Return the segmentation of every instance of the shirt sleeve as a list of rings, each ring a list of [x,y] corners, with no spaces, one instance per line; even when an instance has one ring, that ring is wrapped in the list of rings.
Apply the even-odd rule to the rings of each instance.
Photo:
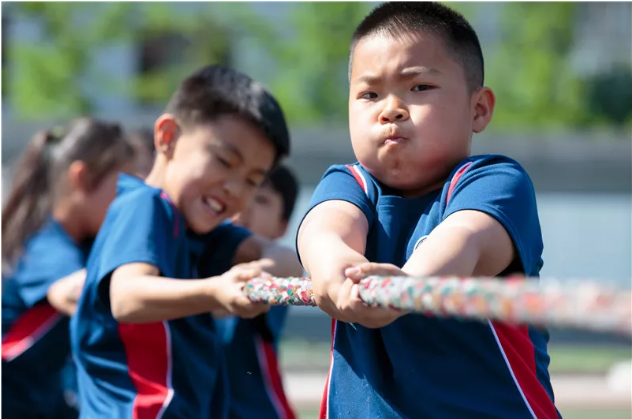
[[[154,266],[159,269],[161,276],[174,277],[178,250],[178,237],[181,233],[180,225],[183,221],[175,211],[171,210],[167,203],[156,194],[144,191],[140,194],[134,194],[119,202],[115,202],[111,207],[99,235],[103,235],[95,244],[95,251],[98,246],[97,279],[100,299],[109,304],[109,279],[112,272],[121,266],[132,263],[146,263]]]
[[[535,192],[532,182],[525,170],[516,162],[508,158],[500,156],[490,156],[483,159],[477,160],[464,172],[454,187],[453,191],[444,213],[444,219],[455,212],[465,210],[474,210],[483,212],[491,216],[501,223],[510,236],[516,248],[525,275],[537,275],[542,265],[541,258],[543,247],[542,237],[537,208]]]
[[[253,235],[250,231],[242,227],[236,226],[229,222],[225,222],[203,237],[204,245],[204,249],[199,260],[198,270],[201,277],[208,277],[220,275],[231,269],[237,251],[240,245],[248,238]]]
[[[20,273],[18,292],[25,305],[29,308],[46,299],[49,288],[57,281],[85,267],[85,257],[81,250],[71,244],[61,241],[49,241],[45,243],[39,243],[26,255],[27,259],[24,262],[24,270]]]
[[[362,211],[370,226],[375,218],[375,208],[369,195],[372,192],[367,184],[368,180],[352,166],[336,165],[331,167],[326,171],[314,192],[308,209],[299,225],[299,230],[302,223],[309,212],[321,203],[332,200],[339,200],[348,202],[356,206]],[[295,248],[300,259],[297,243],[295,243]]]

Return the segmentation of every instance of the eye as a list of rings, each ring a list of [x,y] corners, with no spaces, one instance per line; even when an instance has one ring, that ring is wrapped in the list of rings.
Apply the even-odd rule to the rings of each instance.
[[[231,164],[228,160],[225,159],[220,156],[216,156],[216,158],[222,166],[226,167],[227,168],[231,168],[232,165]]]
[[[257,195],[254,200],[257,204],[261,205],[265,205],[264,206],[268,204],[268,200],[265,196],[259,195]]]
[[[260,187],[263,182],[264,181],[261,181],[253,179],[246,179],[246,183],[250,186],[256,188]]]
[[[416,85],[410,90],[415,91],[424,91],[429,90],[433,87],[432,86],[421,84],[420,85]]]
[[[368,100],[377,98],[377,94],[373,92],[366,92],[366,93],[361,94],[359,98],[363,99],[367,99]]]

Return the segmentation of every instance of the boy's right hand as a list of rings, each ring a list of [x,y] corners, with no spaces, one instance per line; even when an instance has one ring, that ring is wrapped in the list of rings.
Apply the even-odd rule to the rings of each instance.
[[[271,266],[272,262],[266,259],[249,263],[236,265],[221,276],[209,279],[212,294],[219,305],[219,309],[213,311],[214,316],[233,315],[245,318],[253,318],[269,311],[270,306],[266,305],[253,303],[244,295],[243,290],[246,282],[253,278],[270,275],[263,271],[263,268]]]

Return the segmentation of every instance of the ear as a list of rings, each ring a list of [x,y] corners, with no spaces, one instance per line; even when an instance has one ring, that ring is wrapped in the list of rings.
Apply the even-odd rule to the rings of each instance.
[[[89,192],[91,186],[90,183],[88,168],[86,163],[80,160],[76,160],[71,163],[67,170],[67,176],[68,184],[74,189],[79,190],[83,192]]]
[[[164,155],[167,159],[171,159],[176,142],[180,134],[180,128],[174,116],[170,114],[162,114],[156,121],[154,129],[154,143],[157,153]]]
[[[472,129],[474,133],[479,133],[485,130],[492,118],[495,106],[495,96],[492,90],[487,87],[482,87],[475,92],[472,99],[473,105],[473,120]]]

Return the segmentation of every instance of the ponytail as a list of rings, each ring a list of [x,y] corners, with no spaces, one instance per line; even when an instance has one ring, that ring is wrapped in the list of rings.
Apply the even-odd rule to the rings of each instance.
[[[59,136],[50,131],[45,131],[37,133],[30,143],[17,167],[6,203],[2,212],[2,266],[12,266],[21,252],[24,241],[42,226],[50,212],[52,204],[50,183],[51,155],[51,146],[59,140]]]

